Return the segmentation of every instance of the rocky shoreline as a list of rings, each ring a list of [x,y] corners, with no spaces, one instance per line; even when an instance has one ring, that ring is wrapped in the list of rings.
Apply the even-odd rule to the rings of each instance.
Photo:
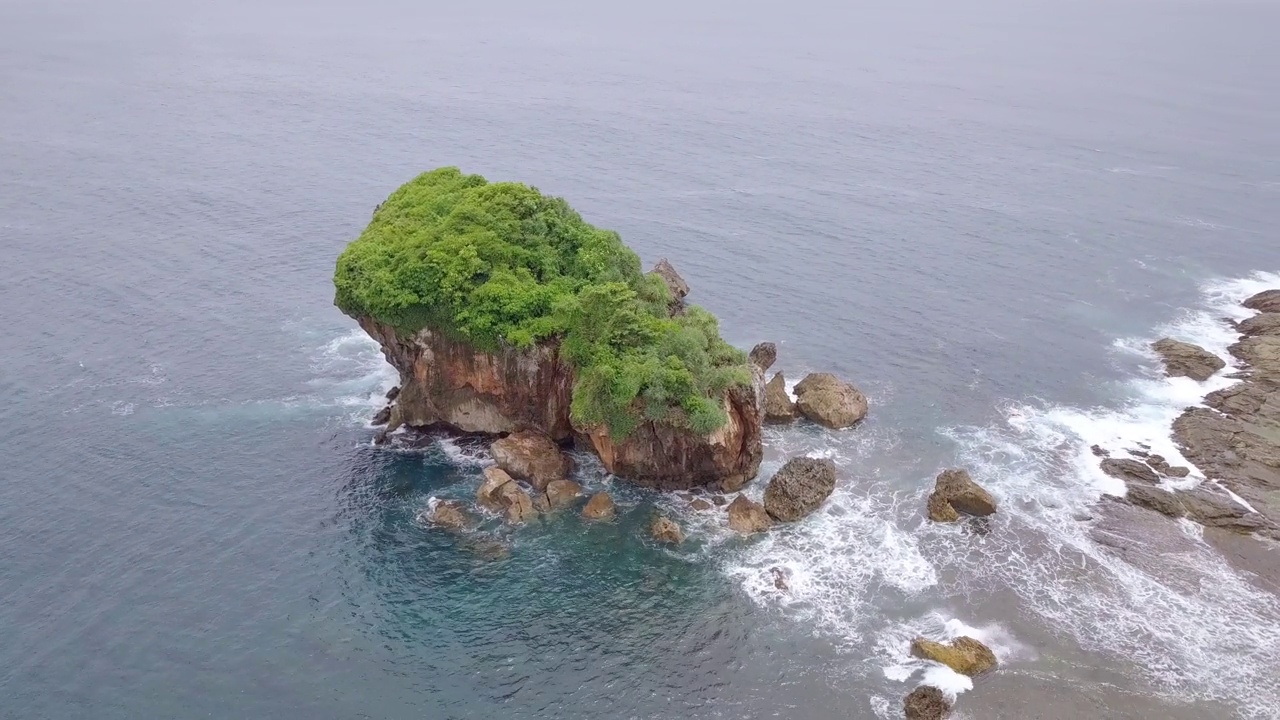
[[[1104,472],[1125,482],[1125,502],[1175,519],[1187,518],[1203,526],[1273,540],[1280,539],[1280,289],[1261,292],[1244,301],[1243,306],[1258,313],[1240,323],[1232,323],[1241,338],[1228,349],[1242,369],[1229,377],[1238,382],[1205,395],[1203,407],[1189,407],[1172,423],[1171,434],[1182,454],[1204,476],[1204,481],[1185,487],[1191,468],[1172,466],[1162,457],[1140,447],[1122,449],[1129,457],[1114,457],[1112,450],[1094,446]],[[1204,381],[1228,366],[1225,360],[1198,346],[1167,337],[1152,344],[1153,350],[1160,356],[1168,376]]]

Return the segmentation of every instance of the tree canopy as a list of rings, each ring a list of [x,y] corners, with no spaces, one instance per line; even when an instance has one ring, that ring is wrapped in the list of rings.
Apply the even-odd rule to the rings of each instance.
[[[726,423],[722,399],[729,386],[751,382],[745,355],[720,338],[716,317],[693,305],[674,317],[669,314],[670,292],[660,276],[642,274],[639,257],[622,243],[619,234],[587,224],[563,199],[548,196],[522,183],[494,183],[449,167],[424,173],[396,190],[376,211],[368,227],[339,257],[334,279],[337,306],[351,316],[372,316],[409,336],[426,326],[490,352],[504,346],[523,348],[554,338],[560,340],[563,357],[574,367],[576,379],[571,410],[574,421],[584,426],[607,426],[614,438],[625,438],[643,418],[708,434]]]

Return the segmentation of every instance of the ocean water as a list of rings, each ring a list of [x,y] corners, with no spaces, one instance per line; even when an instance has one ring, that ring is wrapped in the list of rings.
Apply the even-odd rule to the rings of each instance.
[[[423,3],[10,0],[0,5],[0,545],[0,718],[899,718],[901,697],[924,681],[956,695],[958,718],[1280,718],[1280,598],[1185,525],[1163,523],[1102,543],[1099,498],[1122,490],[1097,471],[1088,446],[1145,444],[1176,460],[1166,427],[1179,410],[1229,380],[1162,380],[1145,343],[1170,333],[1224,354],[1239,299],[1280,282],[1280,57],[1276,3],[1187,0],[728,3]],[[488,460],[482,445],[435,437],[413,448],[373,448],[367,420],[396,378],[375,345],[332,306],[331,264],[385,195],[416,172],[447,164],[564,196],[593,223],[618,230],[647,263],[670,257],[737,345],[776,340],[788,379],[821,369],[853,378],[872,399],[867,423],[838,433],[803,425],[769,429],[762,480],[793,454],[821,454],[839,463],[840,487],[820,513],[760,538],[740,539],[677,499],[630,488],[583,457],[578,479],[617,495],[618,522],[586,526],[570,514],[515,531],[492,520],[462,537],[430,531],[414,518],[433,498],[470,497]],[[938,470],[963,464],[1000,499],[1002,510],[986,529],[928,525],[920,509]],[[976,682],[907,657],[907,643],[918,634],[979,636],[997,651],[1001,670]],[[642,529],[655,508],[675,514],[691,538],[677,550],[646,542]],[[774,566],[791,574],[788,593],[773,587]]]

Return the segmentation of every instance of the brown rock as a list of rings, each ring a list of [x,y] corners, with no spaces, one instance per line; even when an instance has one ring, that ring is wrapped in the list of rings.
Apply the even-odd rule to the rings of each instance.
[[[929,495],[927,502],[927,513],[930,520],[937,522],[953,522],[959,520],[959,514],[950,503],[936,492],[934,492]]]
[[[499,468],[492,466],[484,468],[484,480],[477,492],[477,502],[483,506],[493,510],[505,510],[497,493],[498,489],[508,483],[514,482],[512,477]]]
[[[1243,306],[1247,308],[1266,313],[1280,313],[1280,289],[1271,289],[1256,294],[1247,299],[1243,302]]]
[[[962,469],[949,469],[940,473],[936,479],[933,495],[950,505],[954,510],[968,515],[979,516],[991,515],[997,511],[997,505],[990,493],[973,481],[968,472]],[[937,502],[931,498],[930,503]]]
[[[1159,483],[1159,478],[1154,470],[1144,462],[1126,458],[1111,458],[1101,461],[1100,466],[1104,473],[1127,482],[1140,482],[1154,485]]]
[[[586,504],[582,512],[583,517],[594,520],[602,520],[614,517],[615,511],[615,505],[610,495],[604,492],[600,492],[593,495]]]
[[[533,508],[540,514],[549,514],[553,509],[550,501],[546,493],[536,493],[532,498]]]
[[[857,388],[828,373],[814,373],[805,377],[795,388],[798,409],[806,418],[830,428],[837,429],[849,427],[864,419],[868,411],[868,403],[866,398]]]
[[[663,516],[658,516],[651,525],[650,532],[653,537],[660,542],[670,544],[679,544],[683,542],[684,536],[680,527],[672,520]]]
[[[533,432],[522,431],[507,436],[492,443],[490,449],[498,466],[515,478],[527,481],[540,491],[544,490],[551,481],[565,479],[571,469],[571,463],[557,445],[544,435]]]
[[[762,342],[753,347],[749,354],[749,360],[754,365],[762,372],[766,371],[776,362],[777,352],[776,345],[771,342]]]
[[[690,288],[686,281],[681,277],[674,267],[667,259],[663,257],[655,266],[652,272],[662,278],[671,294],[672,298],[671,308],[672,314],[676,314],[683,309],[683,299],[690,293]]]
[[[944,720],[950,715],[951,707],[942,691],[935,687],[927,686],[920,686],[907,695],[904,701],[904,712],[906,720]]]
[[[1242,334],[1247,336],[1268,335],[1280,335],[1280,311],[1274,311],[1259,314],[1245,320],[1239,324],[1238,329]]]
[[[774,423],[790,422],[798,416],[799,412],[795,402],[788,395],[785,385],[785,379],[782,372],[778,372],[765,386],[764,415],[765,422]]]
[[[1139,483],[1128,484],[1125,499],[1133,505],[1151,510],[1173,518],[1178,518],[1185,515],[1185,509],[1175,494],[1151,485]]]
[[[509,523],[516,524],[527,522],[537,517],[537,511],[534,507],[532,500],[528,493],[515,482],[509,482],[498,488],[495,494],[499,503],[505,510],[506,518]]]
[[[727,507],[728,521],[729,527],[739,533],[748,534],[766,530],[771,526],[772,521],[764,507],[740,495]]]
[[[949,646],[922,638],[917,638],[912,642],[911,654],[916,657],[940,663],[949,667],[959,673],[970,676],[975,676],[993,669],[997,664],[997,660],[993,652],[986,646],[973,638],[963,636],[954,640]]]
[[[571,480],[564,479],[560,480],[554,480],[548,483],[545,493],[549,505],[553,510],[571,505],[581,493],[582,489],[580,484]]]
[[[1227,365],[1222,359],[1197,345],[1166,338],[1153,343],[1152,347],[1164,362],[1166,373],[1169,377],[1189,377],[1198,381],[1204,381]]]
[[[788,522],[796,521],[817,509],[834,490],[836,479],[836,467],[831,460],[806,457],[797,457],[790,460],[771,478],[764,494],[764,508],[773,519]]]
[[[698,498],[689,503],[691,508],[697,511],[708,511],[714,508],[712,503],[704,499]]]
[[[431,507],[419,514],[419,520],[438,527],[453,530],[460,530],[471,524],[472,520],[461,503],[451,500],[439,500]]]

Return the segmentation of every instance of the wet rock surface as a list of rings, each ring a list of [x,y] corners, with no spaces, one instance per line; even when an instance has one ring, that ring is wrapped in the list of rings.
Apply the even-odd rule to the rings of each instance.
[[[831,460],[806,457],[798,457],[790,460],[771,478],[764,494],[764,508],[773,519],[785,522],[794,522],[816,510],[834,490],[836,479],[836,467]]]
[[[988,491],[973,481],[968,472],[962,469],[948,469],[940,473],[935,480],[935,487],[928,500],[927,509],[930,519],[941,522],[949,522],[959,519],[959,514],[981,517],[993,514],[997,511],[997,503]]]
[[[829,373],[812,373],[799,382],[795,389],[797,409],[808,419],[832,429],[842,429],[853,425],[865,418],[868,411],[868,400],[857,388]]]
[[[994,653],[985,645],[972,637],[960,636],[947,645],[922,638],[917,638],[912,642],[911,654],[916,657],[941,663],[964,675],[975,676],[994,669],[998,663]]]
[[[766,530],[771,526],[772,520],[763,506],[752,501],[744,496],[739,496],[727,507],[728,523],[731,529],[743,534],[749,534]]]

